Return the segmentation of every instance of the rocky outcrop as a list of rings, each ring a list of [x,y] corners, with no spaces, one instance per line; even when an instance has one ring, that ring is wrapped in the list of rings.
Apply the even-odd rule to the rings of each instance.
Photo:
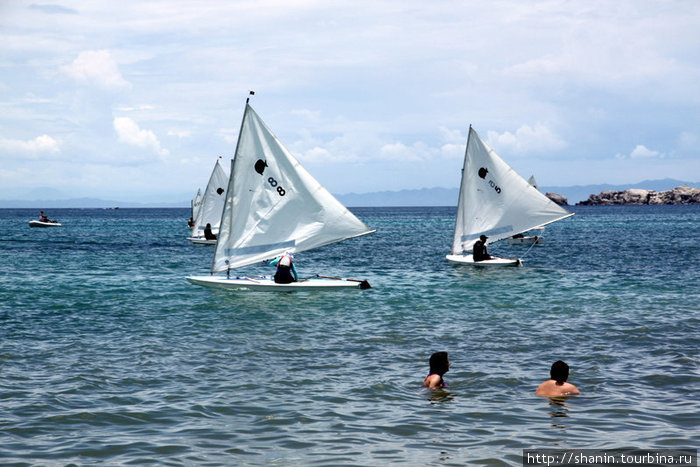
[[[604,191],[597,195],[590,195],[587,200],[577,203],[577,205],[650,205],[673,204],[700,204],[700,189],[695,188],[685,185],[667,191],[657,192],[653,190],[635,189],[630,189],[623,191]]]
[[[545,196],[555,203],[561,206],[568,206],[568,199],[562,195],[555,193],[551,192],[547,192],[546,191]]]

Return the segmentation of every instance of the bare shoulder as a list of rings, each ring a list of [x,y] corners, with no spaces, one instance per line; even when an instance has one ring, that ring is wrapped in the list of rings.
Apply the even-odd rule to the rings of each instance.
[[[427,376],[424,380],[423,385],[428,388],[433,389],[441,387],[442,378],[437,374],[432,374]]]
[[[552,397],[555,396],[571,395],[580,394],[580,392],[576,386],[570,383],[557,384],[557,382],[553,380],[549,380],[540,384],[535,393],[535,395]]]

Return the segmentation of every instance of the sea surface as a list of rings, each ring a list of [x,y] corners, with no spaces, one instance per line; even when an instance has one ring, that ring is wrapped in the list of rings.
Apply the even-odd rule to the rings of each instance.
[[[280,293],[212,290],[187,283],[187,274],[208,274],[214,248],[187,243],[189,209],[53,209],[46,213],[64,224],[62,228],[32,229],[27,226],[38,210],[0,209],[0,465],[332,466],[343,465],[521,465],[523,449],[697,448],[700,442],[699,354],[700,342],[700,206],[659,206],[571,207],[577,215],[546,227],[543,246],[490,245],[491,254],[522,257],[522,268],[486,269],[449,265],[444,258],[451,245],[455,208],[353,208],[354,213],[378,232],[295,256],[300,276],[324,275],[368,279],[372,290]],[[556,401],[533,395],[557,359],[566,361],[582,394]],[[430,391],[421,387],[431,353],[447,350],[452,364],[444,391]],[[261,264],[240,271],[252,274],[275,272]]]

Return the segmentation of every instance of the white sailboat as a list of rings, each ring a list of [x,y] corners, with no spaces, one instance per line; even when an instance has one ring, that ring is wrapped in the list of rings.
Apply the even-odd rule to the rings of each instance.
[[[317,276],[288,284],[276,284],[271,276],[245,277],[232,277],[230,271],[277,257],[285,253],[296,253],[374,232],[347,209],[307,172],[271,131],[247,102],[234,158],[231,164],[231,171],[215,253],[210,276],[189,276],[186,280],[197,285],[221,288],[240,288],[281,291],[350,288],[369,288],[367,281]]]
[[[226,196],[225,196],[228,183],[228,177],[217,160],[204,193],[201,198],[201,203],[194,217],[194,225],[188,241],[197,244],[216,244],[217,240],[213,239],[206,239],[204,233],[207,224],[211,225],[212,233],[217,235]]]
[[[521,259],[501,258],[495,257],[489,260],[475,261],[471,252],[474,245],[481,235],[486,235],[490,243],[560,220],[573,215],[549,199],[526,180],[518,174],[489,147],[470,126],[465,154],[452,249],[452,254],[446,256],[447,260],[454,263],[483,266],[516,266],[521,264]]]

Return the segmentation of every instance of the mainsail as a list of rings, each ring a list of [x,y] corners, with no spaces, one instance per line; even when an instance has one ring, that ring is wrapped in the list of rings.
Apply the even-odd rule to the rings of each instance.
[[[463,169],[452,250],[455,255],[470,251],[481,234],[489,237],[489,242],[497,241],[525,231],[557,221],[573,215],[552,201],[517,173],[496,154],[478,135],[470,126]]]
[[[231,171],[212,269],[212,273],[225,271],[273,258],[285,252],[299,252],[374,232],[348,210],[308,173],[283,145],[247,102],[235,154],[231,164]]]
[[[202,237],[204,229],[208,223],[211,224],[212,230],[215,233],[219,226],[226,197],[226,193],[228,184],[228,177],[217,160],[204,193],[202,196],[201,205],[194,219],[195,223],[192,232],[192,237]]]
[[[198,188],[197,192],[195,196],[191,201],[191,216],[193,220],[196,219],[198,213],[200,209],[202,201],[202,197],[201,188]]]

